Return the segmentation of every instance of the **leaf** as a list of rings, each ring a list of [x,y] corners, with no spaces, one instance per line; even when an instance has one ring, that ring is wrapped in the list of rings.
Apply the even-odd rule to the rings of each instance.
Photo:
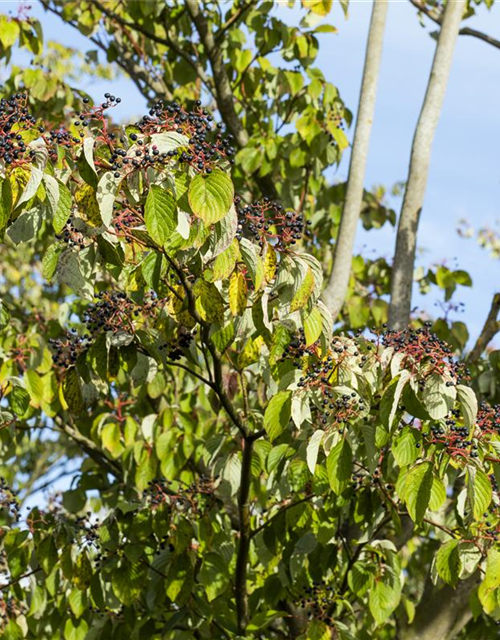
[[[277,254],[271,245],[267,244],[266,247],[266,251],[264,259],[264,277],[267,283],[270,283],[274,278],[276,273],[277,265]]]
[[[256,291],[260,289],[263,281],[264,273],[264,268],[262,260],[255,247],[250,241],[243,237],[240,241],[240,248],[241,256],[247,268]]]
[[[488,509],[491,503],[493,495],[491,483],[486,473],[482,470],[473,466],[467,466],[467,494],[470,502],[473,515],[475,520],[481,520],[484,512]]]
[[[75,367],[70,367],[65,373],[62,385],[64,398],[71,412],[77,415],[81,414],[85,409],[79,376]]]
[[[487,597],[500,587],[500,551],[493,547],[488,551],[486,569],[483,580],[479,587],[478,596],[481,603],[486,612],[489,613],[497,607],[496,598],[494,603]]]
[[[174,602],[178,604],[182,604],[190,598],[193,581],[193,567],[189,555],[185,553],[181,555],[175,556],[168,570],[166,585],[166,592],[168,597]]]
[[[239,250],[237,241],[235,239],[232,244],[224,251],[217,256],[211,267],[211,274],[210,281],[226,280],[234,270],[236,262],[239,256]]]
[[[380,580],[375,582],[375,585],[370,589],[369,598],[369,609],[376,623],[380,625],[384,623],[398,606],[401,592]]]
[[[85,137],[83,140],[83,151],[85,159],[87,163],[94,173],[97,174],[97,173],[94,161],[94,148],[95,142],[94,138],[90,137]]]
[[[295,294],[291,302],[290,308],[290,312],[293,312],[303,308],[307,303],[315,288],[315,281],[313,273],[310,267],[308,267],[306,274],[303,280]]]
[[[325,16],[329,13],[331,9],[333,4],[333,0],[302,0],[302,6],[305,8],[310,10],[311,12],[321,16]]]
[[[233,202],[234,194],[234,188],[230,177],[226,173],[216,168],[211,174],[199,174],[193,178],[189,186],[188,195],[189,203],[194,214],[203,220],[207,225],[216,223],[223,218],[228,213]]]
[[[436,555],[436,569],[439,576],[448,584],[455,586],[459,578],[460,564],[460,560],[458,552],[458,540],[450,540],[441,546]]]
[[[441,375],[434,373],[425,379],[425,385],[423,391],[419,394],[423,405],[431,418],[436,420],[444,418],[453,408],[454,403],[457,393],[455,386],[447,386],[446,381]]]
[[[51,244],[46,251],[42,259],[42,274],[45,279],[50,282],[55,274],[56,273],[59,257],[64,249],[64,245],[59,243]]]
[[[202,566],[198,576],[198,581],[204,586],[208,601],[211,602],[225,591],[230,579],[229,577],[227,561],[218,553],[210,552],[204,556]]]
[[[47,196],[47,199],[49,203],[51,215],[54,216],[57,210],[59,199],[59,184],[57,180],[52,176],[46,173],[43,178],[44,183]]]
[[[462,414],[464,418],[464,425],[472,429],[476,422],[478,410],[478,404],[476,395],[472,389],[464,385],[459,384],[456,388],[457,388],[458,399],[462,408]]]
[[[96,196],[103,225],[107,228],[110,228],[112,222],[113,212],[113,208],[117,192],[120,184],[121,178],[115,178],[113,172],[109,171],[104,174],[99,181],[97,187]]]
[[[405,500],[409,514],[413,521],[417,524],[421,524],[430,502],[433,478],[433,473],[432,464],[428,462],[423,462],[410,470],[406,478],[404,490],[404,496],[400,496]]]
[[[393,424],[394,418],[398,409],[401,396],[405,386],[411,377],[410,371],[404,370],[399,373],[397,377],[393,379],[385,391],[380,404],[380,415],[382,423],[390,430]]]
[[[264,416],[264,427],[271,441],[275,440],[284,430],[287,426],[291,418],[292,402],[292,391],[281,391],[271,398],[266,408]]]
[[[62,252],[59,258],[57,269],[57,274],[60,281],[67,285],[76,293],[87,299],[92,300],[94,296],[94,288],[91,281],[93,276],[94,258],[93,248],[92,246],[87,249],[82,250],[78,254],[68,249]]]
[[[351,447],[347,439],[342,439],[332,448],[327,458],[326,464],[327,474],[331,489],[335,494],[340,495],[348,485],[352,472],[352,463],[353,459]]]
[[[140,595],[144,585],[144,577],[139,565],[123,561],[122,565],[113,571],[111,581],[113,591],[118,600],[126,606],[130,606]]]
[[[42,180],[45,168],[48,158],[48,150],[44,141],[40,139],[28,144],[28,148],[34,151],[34,158],[32,162],[30,175],[24,190],[16,204],[16,208],[28,201],[36,194]]]
[[[194,284],[193,291],[196,309],[202,319],[208,322],[214,322],[222,320],[224,313],[224,301],[219,291],[215,285],[204,280],[200,279]]]
[[[231,312],[235,317],[243,314],[246,308],[248,291],[245,277],[240,272],[236,272],[231,275],[229,286],[229,305]]]
[[[154,134],[151,137],[151,143],[152,147],[156,147],[160,154],[167,153],[180,147],[184,147],[189,145],[189,138],[183,134],[173,131]]]
[[[67,186],[61,182],[59,182],[59,198],[56,210],[53,217],[52,224],[55,231],[58,235],[63,230],[70,216],[71,212],[72,198],[71,193]]]
[[[76,563],[74,564],[73,577],[73,582],[78,589],[84,590],[88,588],[92,577],[92,567],[86,551],[83,551],[78,557]]]
[[[409,427],[404,427],[397,435],[392,444],[392,452],[399,467],[403,467],[412,464],[418,458],[419,452],[415,444],[421,440],[420,435],[417,429]]]
[[[40,205],[33,208],[20,214],[16,219],[12,225],[8,228],[7,233],[14,244],[18,244],[22,242],[27,242],[33,239],[37,235],[42,223],[42,211]]]
[[[22,417],[26,412],[29,406],[30,402],[30,397],[27,391],[23,388],[19,386],[14,386],[9,396],[9,402],[10,406],[16,415]]]
[[[323,328],[323,317],[319,307],[315,306],[304,320],[303,325],[306,343],[306,348],[312,345],[320,338]]]
[[[162,247],[166,244],[177,225],[177,206],[174,198],[171,193],[155,185],[151,186],[146,200],[145,209],[145,222],[147,230],[153,241]]]
[[[314,475],[315,470],[320,447],[322,442],[325,435],[325,432],[319,429],[318,428],[313,434],[308,443],[306,451],[306,458],[308,467],[311,473]]]

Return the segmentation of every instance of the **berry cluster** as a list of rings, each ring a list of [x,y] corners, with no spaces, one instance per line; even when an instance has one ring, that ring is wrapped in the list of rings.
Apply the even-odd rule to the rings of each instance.
[[[13,595],[8,597],[0,597],[0,631],[2,631],[7,625],[10,619],[14,620],[20,616],[26,614],[28,610],[27,604],[17,600]]]
[[[76,364],[78,357],[90,344],[90,335],[78,336],[76,329],[72,329],[66,333],[65,338],[59,339],[50,338],[48,342],[53,348],[52,356],[54,365],[58,366],[64,369]]]
[[[33,149],[28,149],[25,143],[21,132],[29,130],[36,126],[36,120],[33,116],[29,114],[27,106],[27,94],[23,93],[18,93],[8,98],[2,98],[0,101],[0,157],[6,165],[10,165],[14,163],[33,159],[35,153]]]
[[[476,422],[478,427],[483,433],[500,434],[500,405],[496,405],[492,407],[483,401],[480,406],[478,413]]]
[[[259,246],[263,247],[266,241],[272,243],[276,250],[283,251],[296,244],[304,235],[309,236],[310,232],[306,227],[312,223],[304,220],[304,215],[291,211],[286,211],[282,205],[271,200],[267,197],[250,205],[244,205],[239,197],[235,197],[235,202],[238,218],[237,239],[242,238],[245,232],[258,241]]]
[[[80,548],[85,548],[89,547],[98,548],[100,544],[99,535],[99,528],[100,524],[98,519],[93,523],[91,519],[91,512],[89,511],[82,516],[77,516],[74,522],[75,529],[74,534]]]
[[[79,231],[71,220],[66,223],[64,228],[60,233],[56,235],[56,239],[61,240],[70,248],[83,249],[86,245],[86,239],[84,235]]]
[[[121,292],[106,292],[98,293],[98,301],[88,305],[84,313],[84,321],[88,331],[91,336],[107,331],[116,332],[120,330],[126,330],[131,333],[135,333],[135,327],[132,320],[140,316],[153,318],[162,301],[158,300],[154,292],[150,292],[148,296],[141,305],[129,299],[125,293]]]
[[[168,508],[175,508],[181,511],[189,511],[194,514],[202,511],[211,503],[214,496],[214,486],[212,480],[202,475],[199,480],[193,482],[189,485],[185,487],[181,487],[174,491],[172,488],[172,482],[161,479],[156,479],[149,482],[144,494],[146,501],[154,510],[164,505]]]
[[[469,428],[456,424],[459,417],[459,410],[453,410],[450,415],[444,422],[445,426],[438,424],[432,425],[430,428],[429,439],[430,443],[444,445],[448,453],[451,457],[472,458],[476,458],[479,456],[477,443],[473,440],[469,438]]]
[[[6,512],[14,521],[19,522],[20,518],[20,504],[16,497],[17,493],[8,485],[6,480],[4,477],[0,477],[0,512]]]
[[[321,582],[314,582],[312,587],[308,587],[304,589],[304,594],[299,603],[300,607],[308,610],[307,613],[309,619],[313,618],[324,622],[328,625],[333,625],[333,619],[330,614],[334,604],[334,590],[332,586],[328,585],[323,579]]]
[[[302,364],[301,359],[307,357],[316,355],[316,344],[307,347],[305,343],[305,334],[304,329],[300,327],[297,334],[293,336],[291,341],[288,345],[284,347],[281,359],[281,361],[284,361],[288,358],[292,358],[294,367],[301,367]]]
[[[127,243],[138,242],[138,237],[131,232],[138,227],[143,227],[144,223],[144,218],[141,212],[128,206],[123,208],[117,203],[114,204],[114,215],[112,223],[117,236],[124,239]]]
[[[459,382],[464,374],[463,366],[453,360],[451,350],[446,343],[430,332],[431,322],[426,322],[424,327],[417,329],[406,329],[402,331],[387,331],[381,335],[381,341],[384,346],[393,348],[395,352],[404,354],[401,366],[412,371],[422,373],[422,366],[426,367],[426,376],[434,373],[441,375],[448,373],[452,379],[445,384],[451,386]]]
[[[159,348],[160,351],[167,351],[166,356],[169,360],[176,361],[181,359],[186,349],[188,349],[193,339],[193,334],[181,327],[179,331],[179,336],[177,341],[163,344]]]

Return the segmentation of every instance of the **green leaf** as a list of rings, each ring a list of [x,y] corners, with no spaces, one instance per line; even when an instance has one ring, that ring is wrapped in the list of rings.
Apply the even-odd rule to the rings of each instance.
[[[264,427],[271,441],[275,440],[284,430],[287,426],[291,418],[292,402],[292,391],[280,391],[274,396],[270,400],[266,408],[264,416]]]
[[[27,242],[35,238],[42,224],[42,210],[40,204],[38,206],[23,212],[17,218],[12,225],[8,228],[7,233],[14,244],[19,244],[23,242]]]
[[[258,291],[262,285],[264,274],[264,267],[263,262],[254,245],[250,241],[243,237],[240,241],[240,248],[241,256],[247,268],[256,291]]]
[[[352,450],[349,441],[343,437],[331,450],[327,458],[326,467],[329,481],[331,489],[339,496],[347,486],[351,478],[353,457]]]
[[[307,303],[314,291],[315,287],[315,281],[313,273],[310,267],[309,267],[303,280],[296,292],[291,302],[290,308],[290,312],[293,312],[303,308]]]
[[[471,428],[475,425],[478,411],[478,404],[476,395],[472,389],[464,385],[458,384],[457,389],[458,399],[461,405],[465,426]]]
[[[325,435],[325,432],[319,429],[313,433],[313,434],[308,443],[306,453],[306,458],[308,467],[313,476],[315,471],[320,446],[322,442]]]
[[[10,406],[14,412],[21,418],[26,412],[29,406],[30,401],[30,397],[27,391],[23,388],[19,386],[14,386],[9,396],[9,402]]]
[[[500,587],[500,551],[493,547],[488,552],[486,568],[483,580],[479,587],[478,594],[479,599],[486,613],[490,613],[498,606],[495,597],[493,601],[488,597],[491,595]]]
[[[323,317],[319,307],[313,307],[312,311],[307,315],[303,322],[304,334],[305,332],[306,347],[308,347],[315,343],[320,338],[323,328]]]
[[[493,495],[491,483],[486,473],[482,470],[473,466],[467,466],[467,491],[474,519],[481,520],[484,512],[488,509],[491,503]]]
[[[234,188],[230,177],[226,173],[216,168],[211,174],[199,174],[193,178],[189,186],[188,195],[189,203],[194,214],[198,217],[202,219],[204,223],[208,225],[216,223],[223,218],[228,212],[233,202],[234,194]]]
[[[57,207],[52,222],[53,228],[57,234],[61,233],[65,226],[71,214],[72,200],[71,192],[66,185],[59,181],[59,198]]]
[[[386,622],[398,605],[400,600],[400,591],[380,580],[375,582],[375,585],[370,589],[369,598],[369,609],[375,621],[379,626]]]
[[[59,261],[59,257],[65,248],[63,244],[57,243],[55,244],[51,244],[47,249],[43,257],[42,262],[42,274],[44,278],[50,282],[55,274],[57,269],[57,266]]]
[[[416,445],[421,439],[420,434],[418,430],[407,426],[401,430],[393,441],[392,448],[392,452],[398,466],[403,467],[412,464],[418,458],[419,452]]]
[[[155,185],[152,185],[146,200],[145,209],[145,222],[148,232],[151,237],[158,245],[162,247],[166,244],[177,225],[177,206],[174,198],[171,193]]]
[[[382,423],[385,426],[390,430],[393,425],[394,418],[399,407],[399,402],[405,386],[410,379],[411,375],[408,370],[402,370],[391,382],[384,393],[380,405],[380,415]]]
[[[111,582],[114,593],[120,602],[129,607],[133,602],[139,598],[144,586],[144,575],[140,564],[133,564],[123,560],[121,566],[113,571]]]
[[[420,524],[426,512],[430,502],[433,478],[433,473],[432,464],[428,462],[423,462],[410,470],[406,478],[404,492],[404,496],[400,496],[405,500],[408,509],[409,515],[416,524]]]
[[[48,158],[48,150],[44,141],[40,139],[27,146],[34,151],[34,159],[31,165],[31,172],[27,183],[16,205],[16,209],[22,204],[30,200],[37,192],[43,177]]]
[[[73,414],[78,415],[83,412],[85,407],[81,387],[79,376],[75,367],[71,367],[66,372],[64,377],[62,386],[64,398],[70,410]]]
[[[198,581],[204,586],[208,601],[212,601],[224,592],[230,580],[227,562],[222,556],[217,553],[209,552],[204,556],[202,566],[198,576]]]
[[[169,568],[166,583],[166,592],[168,597],[174,602],[178,604],[182,604],[190,598],[191,590],[194,580],[192,563],[188,554],[186,553],[181,555],[175,556]]]
[[[151,145],[156,146],[159,153],[167,153],[180,147],[185,147],[189,145],[189,138],[183,134],[173,131],[169,131],[163,133],[153,134],[151,137]]]
[[[448,380],[445,380],[441,374],[433,373],[425,379],[425,385],[420,395],[421,402],[432,419],[442,419],[452,410],[457,394],[456,386],[447,386]]]
[[[97,186],[96,194],[96,198],[99,206],[99,210],[103,225],[107,228],[111,227],[113,212],[113,208],[119,186],[122,178],[114,178],[114,172],[109,171],[103,174]]]
[[[439,576],[448,584],[455,586],[459,578],[460,564],[460,560],[458,550],[458,540],[450,540],[440,547],[436,555],[436,569]]]

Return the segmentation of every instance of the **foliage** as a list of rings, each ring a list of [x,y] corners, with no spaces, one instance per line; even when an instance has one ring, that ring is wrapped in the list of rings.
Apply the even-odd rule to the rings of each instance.
[[[441,319],[397,332],[386,331],[383,295],[388,291],[388,263],[354,259],[352,290],[341,328],[335,332],[321,298],[327,242],[335,232],[333,210],[342,199],[342,186],[328,186],[322,172],[339,149],[327,150],[329,135],[315,127],[328,100],[343,108],[336,92],[316,80],[309,67],[316,52],[315,33],[304,34],[250,8],[246,18],[263,47],[278,32],[283,55],[299,57],[311,81],[296,109],[310,107],[311,123],[279,135],[280,156],[246,154],[233,134],[201,104],[200,92],[187,67],[165,61],[166,73],[176,76],[183,103],[155,100],[142,120],[119,128],[108,114],[121,100],[109,94],[97,105],[81,94],[76,112],[59,128],[44,120],[44,106],[20,92],[0,103],[2,276],[0,282],[0,438],[1,484],[2,630],[4,638],[164,638],[396,638],[401,628],[411,630],[427,591],[472,583],[468,637],[490,637],[500,610],[498,575],[500,410],[484,402],[496,394],[478,386],[478,372],[498,378],[498,358],[466,368],[459,358],[465,347],[464,330]],[[266,138],[259,129],[296,102],[276,89],[287,76],[262,57],[261,68],[249,67],[240,83],[260,117],[244,122],[254,144]],[[63,3],[62,10],[90,32],[101,17],[89,3]],[[120,3],[138,23],[160,24],[161,3]],[[243,75],[243,28],[228,29],[230,68]],[[376,227],[392,215],[377,194],[367,194],[365,225]],[[462,273],[437,271],[435,281],[445,292],[468,283]],[[45,485],[63,487],[47,504],[21,504]],[[290,157],[294,148],[313,158],[309,194],[301,198],[308,169]],[[280,199],[258,192],[267,174],[279,185]],[[330,2],[307,3],[306,21],[327,12]],[[181,38],[189,39],[187,16],[170,10]]]

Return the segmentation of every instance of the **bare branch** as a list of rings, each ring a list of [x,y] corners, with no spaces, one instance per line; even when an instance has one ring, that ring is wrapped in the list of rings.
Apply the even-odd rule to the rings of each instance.
[[[493,298],[487,318],[479,336],[478,337],[474,346],[467,357],[467,363],[473,363],[477,362],[489,343],[500,329],[500,322],[498,319],[498,315],[500,311],[500,293],[496,293]]]
[[[497,48],[500,48],[500,40],[497,39],[477,30],[468,27],[464,27],[459,30],[459,35],[466,35],[477,38]],[[411,4],[416,7],[419,11],[423,13],[437,24],[441,25],[442,19],[441,13],[434,10],[428,7],[422,2],[419,0],[410,0]]]

